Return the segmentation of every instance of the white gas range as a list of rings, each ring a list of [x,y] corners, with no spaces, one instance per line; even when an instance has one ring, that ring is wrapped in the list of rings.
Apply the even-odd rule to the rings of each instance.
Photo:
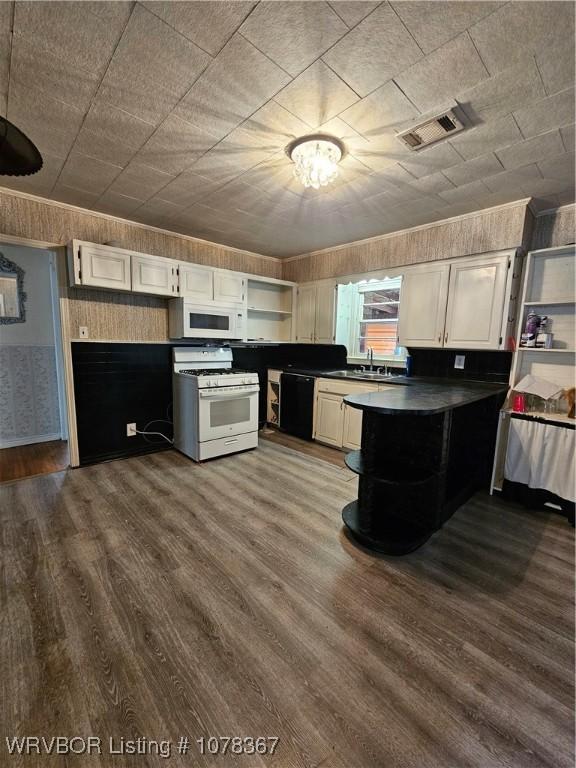
[[[174,447],[197,462],[235,452],[258,447],[258,398],[259,386],[257,373],[232,369],[232,350],[224,347],[173,347]]]

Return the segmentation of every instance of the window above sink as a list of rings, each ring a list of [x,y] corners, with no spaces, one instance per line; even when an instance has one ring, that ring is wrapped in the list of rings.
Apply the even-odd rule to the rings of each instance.
[[[336,342],[347,346],[349,363],[364,362],[372,349],[374,362],[403,366],[407,351],[398,345],[398,317],[402,277],[396,276],[390,278],[372,279],[338,286],[338,296],[336,332]]]

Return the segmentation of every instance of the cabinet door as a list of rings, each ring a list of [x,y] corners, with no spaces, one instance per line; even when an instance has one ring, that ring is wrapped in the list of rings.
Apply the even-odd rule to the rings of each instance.
[[[450,266],[438,264],[419,268],[409,268],[404,274],[402,280],[398,327],[399,343],[407,347],[441,347],[443,343],[444,327]]]
[[[132,273],[132,290],[136,292],[166,296],[175,296],[175,281],[177,264],[173,260],[144,255],[132,255],[131,267]]]
[[[455,263],[451,264],[444,346],[450,348],[475,349],[499,349],[500,341],[508,264],[508,256],[484,257],[470,261],[465,261],[461,264]]]
[[[193,299],[201,303],[209,302],[213,300],[214,293],[213,282],[213,277],[214,273],[212,269],[187,263],[179,262],[179,295],[188,298]]]
[[[316,299],[316,285],[300,286],[297,292],[296,336],[296,341],[302,343],[312,343],[314,339]]]
[[[130,253],[122,250],[116,250],[110,247],[104,246],[80,245],[80,264],[81,284],[86,286],[131,291],[131,276]]]
[[[361,445],[362,419],[363,414],[362,410],[344,404],[343,434],[342,446],[351,450],[359,449]]]
[[[342,396],[323,393],[319,393],[316,402],[315,427],[314,438],[319,441],[338,448],[342,447],[343,427],[343,401]]]
[[[335,324],[334,324],[336,288],[332,282],[328,284],[319,284],[316,288],[315,313],[315,337],[314,339],[316,343],[330,344],[334,343]]]
[[[215,271],[214,274],[214,300],[229,304],[240,304],[244,302],[245,292],[245,279],[238,274]]]

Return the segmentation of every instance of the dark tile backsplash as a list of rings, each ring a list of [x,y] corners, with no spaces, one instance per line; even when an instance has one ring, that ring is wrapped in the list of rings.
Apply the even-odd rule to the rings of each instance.
[[[409,349],[412,359],[412,376],[451,378],[462,380],[475,380],[504,383],[508,382],[512,359],[512,351],[482,351],[460,350],[430,349]],[[465,366],[463,370],[454,368],[455,355],[465,355]]]

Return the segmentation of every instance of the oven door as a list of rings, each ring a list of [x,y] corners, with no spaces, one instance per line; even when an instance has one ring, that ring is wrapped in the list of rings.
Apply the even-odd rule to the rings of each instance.
[[[225,387],[214,389],[199,390],[199,441],[201,442],[258,431],[258,391],[260,387],[256,384],[242,387]]]
[[[191,303],[183,303],[183,314],[184,336],[189,337],[227,339],[243,339],[243,311],[236,308],[195,305]]]

